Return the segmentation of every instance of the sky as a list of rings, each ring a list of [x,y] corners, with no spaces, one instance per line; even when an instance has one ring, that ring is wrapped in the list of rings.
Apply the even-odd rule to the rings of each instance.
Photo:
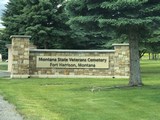
[[[6,5],[9,0],[0,0],[0,23],[2,22],[1,19],[2,14],[4,9],[5,9],[5,3]],[[0,28],[2,28],[4,27],[0,24]]]

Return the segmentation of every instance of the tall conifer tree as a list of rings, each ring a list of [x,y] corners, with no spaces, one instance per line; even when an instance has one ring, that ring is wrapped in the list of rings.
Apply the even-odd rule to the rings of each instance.
[[[94,29],[98,29],[100,34],[101,32],[102,34],[106,32],[110,33],[110,31],[114,30],[119,36],[123,34],[126,34],[129,41],[130,47],[130,78],[129,85],[132,86],[138,86],[142,85],[142,83],[140,73],[139,51],[139,41],[143,38],[147,36],[148,36],[149,31],[149,27],[152,28],[156,29],[160,24],[159,25],[160,19],[160,1],[158,0],[70,0],[68,3],[67,8],[68,12],[70,15],[70,19],[68,22],[73,29],[82,29],[86,30],[90,32],[96,30]]]
[[[9,38],[9,36],[14,34],[20,35],[24,35],[24,34],[32,36],[31,41],[39,48],[61,48],[65,47],[62,43],[69,43],[70,37],[70,28],[65,23],[68,19],[64,11],[64,0],[10,0],[6,7],[7,8],[4,12],[3,17],[3,25],[6,27],[4,32],[5,38]]]

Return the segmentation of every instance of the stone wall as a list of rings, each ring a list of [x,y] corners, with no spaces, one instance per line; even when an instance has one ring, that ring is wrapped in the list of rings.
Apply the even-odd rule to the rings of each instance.
[[[50,78],[59,77],[97,77],[101,78],[105,77],[120,78],[128,78],[130,73],[129,66],[129,45],[127,44],[114,44],[114,50],[57,50],[39,49],[35,49],[35,47],[30,48],[30,45],[29,40],[30,36],[11,36],[12,40],[12,53],[11,76],[12,78],[16,78],[41,77],[46,77]],[[86,60],[89,58],[93,58],[103,60],[103,59],[107,61],[107,63],[103,63],[99,62],[95,62],[95,66],[96,65],[100,67],[86,67],[82,68],[76,66],[79,63],[73,62],[75,66],[74,67],[48,67],[47,65],[49,61],[44,62],[42,66],[38,59],[42,57],[47,57],[51,59],[54,58],[58,59],[64,57],[67,61],[71,58],[85,58]],[[55,61],[51,63],[50,63],[58,66],[59,62]],[[68,62],[64,62],[68,64],[69,60]],[[56,57],[58,56],[59,58]]]
[[[11,75],[12,78],[21,77],[28,78],[29,76],[29,40],[30,36],[23,36],[17,35],[13,35],[12,37],[11,35],[12,43],[12,47],[11,45],[12,49],[11,47],[12,51],[12,55],[11,56],[12,60]]]
[[[91,50],[85,51],[87,50],[73,50],[69,51],[65,50],[52,50],[48,51],[44,50],[30,50],[30,75],[38,77],[44,77],[42,76],[51,77],[92,77],[96,76],[95,77],[99,76],[100,77],[113,76],[114,72],[113,70],[114,63],[112,60],[114,57],[114,51],[107,51],[103,50],[101,51],[95,52]],[[103,57],[101,56],[105,57],[105,56],[110,58],[109,65],[110,67],[105,69],[103,68],[98,69],[88,68],[68,68],[37,68],[36,65],[36,60],[37,56],[71,56],[75,57],[77,56],[86,57],[90,56]]]
[[[12,45],[11,44],[7,44],[6,46],[8,49],[8,72],[11,72],[12,70],[11,66],[12,68]]]
[[[130,72],[129,66],[130,64],[129,48],[128,44],[113,44],[115,50],[114,57],[114,72],[115,76],[129,76]]]
[[[0,62],[2,62],[2,54],[0,54]]]

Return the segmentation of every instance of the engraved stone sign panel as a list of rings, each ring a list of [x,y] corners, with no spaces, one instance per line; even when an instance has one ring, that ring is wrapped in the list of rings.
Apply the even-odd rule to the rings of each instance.
[[[101,57],[97,56],[93,57],[89,57],[83,56],[85,57],[77,56],[37,56],[36,65],[37,68],[109,68],[109,57],[103,57],[105,56]]]

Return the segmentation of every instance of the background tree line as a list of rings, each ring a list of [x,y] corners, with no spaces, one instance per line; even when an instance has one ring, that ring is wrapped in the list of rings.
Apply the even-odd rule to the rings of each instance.
[[[69,20],[69,16],[65,8],[67,3],[65,0],[10,0],[6,7],[7,8],[4,12],[2,19],[4,21],[3,24],[6,28],[3,31],[3,33],[0,38],[7,42],[10,42],[9,37],[11,35],[30,35],[32,36],[31,41],[39,48],[46,48],[50,49],[50,48],[54,49],[55,48],[76,49],[95,49],[103,47],[102,45],[104,44],[103,39],[99,39],[97,42],[98,36],[96,36],[96,40],[91,38],[93,37],[88,33],[85,33],[77,28],[77,30],[76,31],[70,28],[69,24],[65,23]]]
[[[116,7],[111,4],[114,4],[120,6],[125,9],[125,4],[118,3],[114,2],[107,2],[103,0],[99,2],[80,0],[67,0],[69,1],[63,0],[10,0],[6,7],[7,9],[4,11],[2,19],[4,21],[3,24],[6,28],[3,30],[1,30],[0,39],[4,42],[0,41],[1,45],[5,43],[10,43],[9,37],[12,35],[31,35],[32,37],[31,41],[39,48],[45,48],[52,49],[56,48],[69,49],[102,49],[111,47],[111,44],[115,42],[129,42],[126,34],[119,33],[125,30],[120,29],[115,32],[112,27],[103,27],[104,21],[102,18],[103,14],[111,18],[116,18],[121,15],[120,11],[114,12]],[[159,35],[160,33],[158,29],[153,35],[152,39],[141,41],[140,52],[141,57],[145,52],[158,53],[160,50],[158,46],[160,44]],[[137,8],[138,6],[133,5],[138,3],[134,2],[130,2],[130,5],[132,5]],[[107,7],[113,7],[107,13],[105,12]],[[2,50],[1,46],[1,51],[5,57],[7,57],[4,52],[7,50]],[[148,35],[151,34],[147,30]],[[129,13],[127,16],[131,15]],[[99,7],[101,4],[101,8]],[[157,47],[153,47],[156,45]]]

